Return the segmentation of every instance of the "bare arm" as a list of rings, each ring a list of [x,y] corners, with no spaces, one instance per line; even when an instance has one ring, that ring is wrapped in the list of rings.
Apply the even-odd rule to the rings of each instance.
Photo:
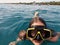
[[[17,41],[10,42],[9,45],[15,45],[20,41],[24,39],[26,31],[23,30],[19,32],[18,37],[16,40]]]
[[[15,45],[20,41],[22,40],[18,37],[16,40],[17,41],[10,42],[9,45]]]

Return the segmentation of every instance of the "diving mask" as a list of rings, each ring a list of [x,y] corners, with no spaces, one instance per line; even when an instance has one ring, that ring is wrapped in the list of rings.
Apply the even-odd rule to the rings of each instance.
[[[43,28],[45,27],[43,26],[33,26],[32,28],[28,28],[27,31],[27,38],[29,38],[29,37],[34,39],[37,40],[45,40],[50,37],[51,37],[51,30]]]

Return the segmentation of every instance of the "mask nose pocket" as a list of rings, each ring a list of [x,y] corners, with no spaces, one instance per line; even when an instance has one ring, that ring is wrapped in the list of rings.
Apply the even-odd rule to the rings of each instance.
[[[36,37],[37,40],[42,40],[40,35],[39,33]]]
[[[41,38],[40,37],[40,35],[37,35],[37,39]]]
[[[36,37],[33,39],[38,40],[40,40],[38,41],[42,40],[40,32],[37,32]]]

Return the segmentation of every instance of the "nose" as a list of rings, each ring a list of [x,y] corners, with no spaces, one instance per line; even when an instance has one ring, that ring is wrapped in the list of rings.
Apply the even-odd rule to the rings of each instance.
[[[40,35],[37,35],[37,39],[41,38],[40,37]]]

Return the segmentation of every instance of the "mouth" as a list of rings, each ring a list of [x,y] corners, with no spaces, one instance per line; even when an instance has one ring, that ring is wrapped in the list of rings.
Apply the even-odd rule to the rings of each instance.
[[[34,40],[35,42],[40,43],[42,41],[36,40]]]

